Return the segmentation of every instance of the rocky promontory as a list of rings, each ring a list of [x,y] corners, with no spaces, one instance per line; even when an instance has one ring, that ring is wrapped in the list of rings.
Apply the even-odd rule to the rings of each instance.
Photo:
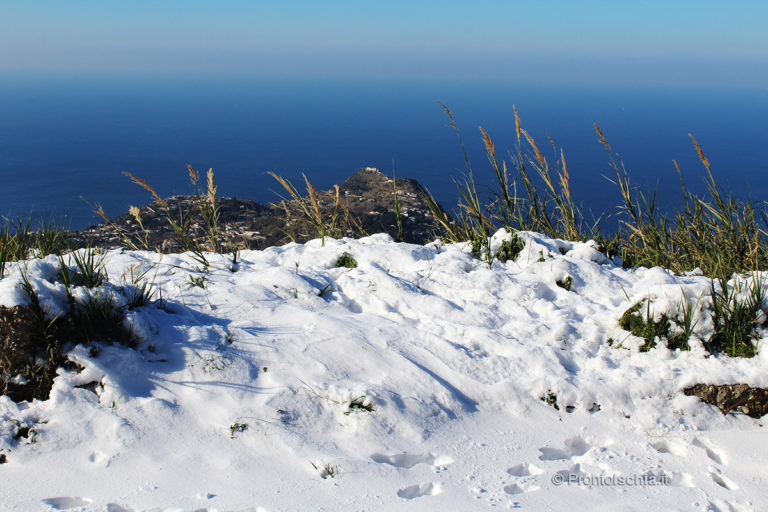
[[[425,243],[439,236],[440,231],[424,199],[425,190],[415,179],[388,177],[376,168],[366,167],[359,170],[342,183],[316,195],[318,210],[325,223],[336,223],[339,235],[356,237],[384,232],[401,241],[412,243]],[[144,206],[100,224],[70,234],[71,245],[79,246],[122,247],[128,239],[140,247],[167,252],[182,250],[167,218],[188,220],[190,234],[205,246],[204,223],[198,208],[200,196],[173,196]],[[219,236],[223,245],[254,249],[260,249],[293,241],[300,242],[319,237],[318,231],[303,212],[299,201],[306,201],[312,206],[309,196],[298,199],[286,199],[267,204],[261,204],[250,200],[227,197],[217,197],[215,203],[219,213]],[[397,203],[400,209],[398,226]]]

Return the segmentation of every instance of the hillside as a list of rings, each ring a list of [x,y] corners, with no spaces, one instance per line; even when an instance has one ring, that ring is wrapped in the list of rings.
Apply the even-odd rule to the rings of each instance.
[[[710,280],[700,275],[677,276],[660,268],[622,269],[588,243],[571,243],[521,231],[522,249],[512,260],[489,264],[473,257],[467,244],[397,244],[386,234],[243,251],[236,265],[228,255],[210,254],[207,271],[188,255],[116,250],[103,254],[103,285],[62,284],[59,261],[53,256],[26,262],[26,273],[35,296],[49,318],[62,318],[89,298],[108,302],[121,311],[134,341],[126,345],[94,340],[63,348],[73,365],[59,369],[49,399],[18,402],[0,396],[0,443],[3,510],[437,510],[525,509],[532,510],[765,510],[768,506],[768,447],[763,420],[703,403],[687,392],[694,384],[768,386],[766,331],[758,326],[757,357],[739,358],[710,353],[703,347],[712,331]],[[649,298],[651,316],[675,315],[682,299],[696,305],[689,350],[671,350],[660,336],[647,352],[646,341],[618,327],[627,310]],[[15,264],[0,281],[0,304],[8,307],[31,304]],[[138,285],[129,276],[143,272],[153,294],[146,304],[129,307]],[[495,250],[512,237],[501,230],[492,240]]]

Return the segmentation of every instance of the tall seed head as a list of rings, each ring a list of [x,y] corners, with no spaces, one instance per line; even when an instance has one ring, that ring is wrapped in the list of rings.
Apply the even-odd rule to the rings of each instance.
[[[611,150],[610,146],[608,143],[603,133],[595,122],[593,125],[596,131],[599,136],[599,140],[606,148],[610,153]]]
[[[151,186],[144,180],[128,172],[123,172],[124,175],[130,178],[133,182],[151,193],[154,199],[162,205],[162,206],[167,207],[167,204]]]
[[[100,204],[96,203],[96,210],[93,212],[102,218],[107,222],[110,222],[110,220]]]
[[[318,193],[316,189],[309,181],[305,174],[304,176],[303,174],[311,202],[317,218],[320,218],[320,211],[318,199]]]
[[[569,181],[569,176],[563,150],[561,147],[561,154],[562,170],[562,174],[564,178],[566,184],[566,186]]]
[[[481,125],[479,128],[483,136],[484,143],[489,154],[494,161],[495,159],[495,147],[490,137],[484,130]]]
[[[197,172],[193,168],[190,164],[187,164],[187,167],[191,184],[196,187],[198,183],[199,179],[199,176]]]
[[[142,222],[141,213],[139,208],[134,206],[129,206],[129,212],[132,217],[139,223],[141,223]]]
[[[212,207],[216,206],[215,205],[216,187],[214,179],[214,173],[212,169],[213,168],[209,168],[207,175],[207,198]]]
[[[698,153],[698,155],[700,159],[708,171],[710,171],[710,165],[709,160],[704,156],[703,152],[695,138],[689,132],[689,136],[693,142],[694,145]]]
[[[536,158],[540,165],[546,169],[547,165],[546,161],[541,153],[534,140],[528,133],[525,129],[521,130],[521,131],[535,152]]]

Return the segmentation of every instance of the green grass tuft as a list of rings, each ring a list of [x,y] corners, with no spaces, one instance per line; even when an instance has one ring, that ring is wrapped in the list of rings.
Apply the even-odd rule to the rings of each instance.
[[[205,277],[204,275],[198,276],[193,276],[191,273],[189,276],[190,283],[189,284],[190,287],[198,287],[204,289],[206,288],[205,281]]]
[[[713,353],[725,353],[731,356],[754,357],[757,352],[756,342],[758,335],[759,320],[762,306],[765,300],[765,291],[762,280],[758,277],[753,277],[748,284],[738,280],[734,286],[730,288],[725,280],[712,281],[713,310],[714,332],[705,345],[708,350]]]
[[[232,440],[236,437],[236,434],[244,432],[248,429],[248,424],[236,422],[237,423],[233,423],[230,427],[230,434]]]
[[[571,290],[572,282],[572,278],[571,276],[567,276],[562,280],[558,280],[556,281],[556,285],[566,290],[566,291],[570,291]]]
[[[560,409],[557,398],[556,394],[550,390],[540,397],[540,400],[544,402],[548,405],[552,407],[556,410]]]
[[[525,245],[522,239],[515,233],[510,240],[503,240],[501,246],[496,255],[496,257],[501,263],[505,263],[510,260],[514,261],[523,249],[524,249]]]
[[[349,253],[345,252],[337,259],[335,266],[338,268],[340,267],[351,268],[357,268],[357,262]]]
[[[4,221],[0,227],[0,280],[4,275],[8,263],[27,259],[31,257],[37,257],[42,258],[50,254],[62,254],[69,246],[64,227],[52,219],[47,222],[40,222],[34,229],[30,220],[24,222],[18,217],[15,222]]]
[[[369,397],[363,395],[351,400],[348,406],[348,410],[343,414],[348,415],[354,412],[364,411],[369,412],[373,412],[375,409],[373,402]]]
[[[623,329],[630,332],[634,335],[644,339],[645,343],[639,348],[640,352],[646,352],[655,347],[657,338],[667,338],[670,330],[670,322],[667,315],[663,314],[658,321],[654,320],[650,310],[650,300],[646,300],[637,303],[625,311],[619,321],[619,326]],[[642,310],[645,303],[645,315],[642,314]]]

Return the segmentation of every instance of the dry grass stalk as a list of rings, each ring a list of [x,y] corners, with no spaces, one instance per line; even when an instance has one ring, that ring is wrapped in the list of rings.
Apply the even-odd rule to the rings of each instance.
[[[560,175],[560,182],[562,190],[564,190],[570,198],[569,181],[569,176],[563,150],[561,147],[561,159],[562,171]]]
[[[698,153],[699,158],[704,165],[708,172],[710,172],[710,162],[705,156],[702,150],[693,135],[689,133],[689,137],[690,137]]]
[[[214,179],[214,173],[212,168],[210,168],[207,173],[207,199],[211,207],[215,209],[215,199],[217,190]]]
[[[305,174],[301,174],[304,178],[309,196],[316,218],[320,221],[322,217],[318,200],[318,193],[316,189],[309,181]]]
[[[191,164],[187,164],[188,173],[189,175],[189,179],[192,185],[196,187],[199,181],[199,174],[193,168]]]
[[[97,203],[94,213],[103,219],[105,223],[113,229],[121,240],[129,249],[136,250],[149,250],[149,246],[146,231],[141,222],[140,211],[134,206],[129,206],[129,212],[137,221],[144,234],[144,239],[139,239],[141,246],[138,245],[134,239],[124,228],[113,223],[111,219],[109,218],[101,205]]]
[[[130,207],[129,205],[129,214],[140,224],[142,223],[142,219],[140,209],[137,207],[131,205]]]
[[[549,134],[545,134],[554,152],[557,152],[556,144]]]
[[[168,206],[165,200],[161,198],[157,192],[144,180],[128,172],[123,172],[123,174],[131,179],[131,181],[150,192],[154,199],[163,206],[166,207]]]
[[[596,123],[593,123],[594,128],[598,134],[600,143],[604,145],[609,152],[610,153],[612,153],[612,150],[603,133]]]
[[[331,217],[329,223],[324,219],[320,196],[316,188],[311,184],[306,175],[302,174],[307,188],[308,197],[303,197],[295,187],[289,182],[277,174],[270,172],[269,174],[279,182],[291,196],[300,210],[304,217],[314,228],[324,243],[327,236],[338,236],[343,233],[343,229],[339,225],[338,211],[331,212]],[[338,200],[334,199],[337,209],[341,204],[340,192],[337,188],[336,195]],[[289,212],[288,206],[284,203],[284,208]]]
[[[483,136],[484,143],[487,150],[491,158],[495,160],[495,147],[491,139],[484,129],[480,125],[479,129]]]
[[[548,169],[547,163],[532,137],[530,136],[526,130],[522,129],[521,131],[531,146],[535,153],[536,159],[539,163],[545,170]]]
[[[94,211],[94,213],[106,221],[106,222],[111,223],[111,221],[100,204],[96,203],[96,208]]]

